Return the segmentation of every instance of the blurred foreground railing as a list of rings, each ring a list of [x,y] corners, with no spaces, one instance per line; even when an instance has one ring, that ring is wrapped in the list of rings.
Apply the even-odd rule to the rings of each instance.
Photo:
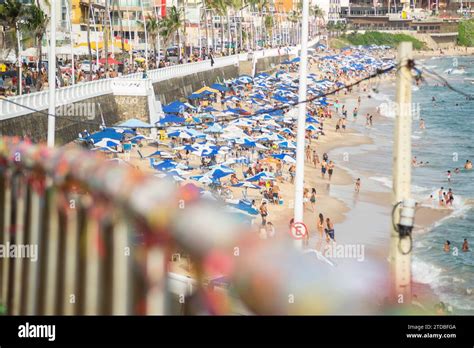
[[[112,164],[93,152],[70,146],[52,150],[40,145],[33,145],[5,137],[0,139],[0,246],[4,248],[0,260],[0,303],[9,315],[153,314],[210,314],[255,313],[279,314],[292,313],[325,313],[339,305],[335,297],[320,294],[329,280],[323,264],[315,268],[314,259],[308,262],[286,242],[260,240],[219,206],[207,200],[201,200],[199,192],[192,186],[177,188],[175,184],[155,178],[126,165]],[[175,253],[188,256],[194,266],[195,280],[169,271]],[[207,280],[226,276],[231,288],[224,292],[214,288]],[[311,275],[315,270],[321,272],[316,278]],[[290,302],[288,298],[298,298],[297,302]],[[324,281],[317,278],[325,275]]]

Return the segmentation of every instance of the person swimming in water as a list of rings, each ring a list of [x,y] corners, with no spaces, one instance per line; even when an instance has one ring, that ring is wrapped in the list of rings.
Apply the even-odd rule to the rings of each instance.
[[[466,160],[466,162],[464,166],[464,169],[471,170],[473,167],[472,162],[470,160]]]
[[[449,240],[447,240],[444,244],[443,250],[446,252],[449,252],[450,250],[450,244],[451,244]]]
[[[419,129],[425,129],[425,122],[423,118],[421,118],[419,122]]]
[[[462,250],[463,252],[467,252],[469,251],[469,247],[467,239],[465,238],[462,245]]]

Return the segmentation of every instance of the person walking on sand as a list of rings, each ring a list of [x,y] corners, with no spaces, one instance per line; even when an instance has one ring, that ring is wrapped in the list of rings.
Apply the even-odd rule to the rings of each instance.
[[[259,209],[260,210],[260,214],[262,219],[262,226],[265,226],[266,224],[266,217],[268,216],[268,212],[266,202],[262,202]]]
[[[323,160],[321,164],[321,173],[323,180],[325,177],[325,176],[327,168],[327,164],[325,160]]]
[[[358,179],[355,182],[355,192],[360,192],[361,183],[361,179],[360,178],[356,178]]]
[[[316,195],[316,189],[314,188],[312,188],[310,200],[311,205],[312,209],[312,212],[315,212]]]
[[[330,182],[331,180],[331,178],[333,174],[334,166],[335,166],[333,162],[334,161],[329,161],[328,168],[328,178]]]
[[[313,163],[315,167],[317,167],[319,163],[319,157],[316,151],[313,151]]]
[[[304,189],[303,198],[303,202],[304,210],[307,210],[308,208],[308,204],[310,201],[310,194],[308,189],[306,188]]]
[[[307,145],[306,150],[306,159],[309,163],[311,160],[311,150],[310,145]]]
[[[326,230],[325,228],[326,236],[326,240],[328,243],[332,240],[333,242],[337,242],[335,240],[335,233],[334,226],[330,219],[331,218],[326,218]]]
[[[323,239],[324,223],[324,217],[322,213],[319,213],[318,219],[317,222],[317,229],[319,233],[321,241]]]

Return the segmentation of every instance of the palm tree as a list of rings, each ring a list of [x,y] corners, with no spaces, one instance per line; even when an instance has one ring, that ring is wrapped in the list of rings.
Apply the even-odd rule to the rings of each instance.
[[[156,62],[157,52],[157,39],[159,35],[160,28],[160,24],[158,19],[156,17],[152,17],[148,16],[146,20],[146,26],[147,32],[151,39],[153,47],[154,53],[154,59]]]
[[[42,67],[42,41],[45,33],[47,29],[49,23],[49,19],[45,12],[41,8],[38,4],[32,4],[25,13],[23,28],[31,32],[34,37],[36,41],[38,58],[38,67]],[[41,78],[38,78],[37,83],[37,89],[41,84]]]
[[[25,8],[23,4],[18,0],[7,0],[2,4],[0,6],[0,22],[8,31],[12,33],[14,45],[15,53],[18,60],[20,52],[17,44],[18,36],[21,29],[19,23],[23,17],[25,13]],[[18,94],[20,90],[20,85],[21,81],[18,81],[17,90]]]
[[[179,31],[183,25],[183,13],[182,9],[175,8],[177,6],[172,6],[165,17],[159,22],[161,30],[160,29],[160,34],[163,38],[165,43],[165,47],[167,47],[173,38],[175,34],[177,38],[178,50],[178,57],[179,61],[181,60],[180,39]]]
[[[324,18],[325,13],[323,9],[317,5],[314,5],[311,10],[312,11],[312,15],[316,17],[318,19],[322,19],[324,23],[325,21],[325,16]]]
[[[220,18],[221,39],[221,52],[223,55],[224,51],[224,16],[226,15],[227,9],[227,4],[226,0],[212,0],[210,4],[213,10]]]
[[[297,24],[298,26],[300,22],[301,24],[301,14],[302,13],[297,10],[293,10],[289,12],[288,17],[289,22],[292,24],[292,29],[290,37],[290,39],[294,45],[297,41]]]
[[[268,32],[270,35],[271,41],[271,45],[273,45],[273,31],[274,21],[272,16],[268,14],[265,17],[264,21],[266,32]]]
[[[120,7],[118,0],[114,0],[114,8],[118,13],[119,22],[121,41],[122,61],[123,66],[125,69],[125,51],[124,34],[122,18],[123,15],[121,10]]]

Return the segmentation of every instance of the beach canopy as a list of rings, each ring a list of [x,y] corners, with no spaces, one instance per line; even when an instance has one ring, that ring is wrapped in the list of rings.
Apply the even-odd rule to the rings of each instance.
[[[228,203],[228,205],[232,207],[243,211],[251,215],[258,215],[259,213],[257,209],[253,208],[250,202],[242,200],[239,200],[238,203]]]
[[[290,163],[296,163],[296,160],[292,157],[286,154],[273,154],[272,157],[282,160],[283,162]]]
[[[212,88],[208,86],[204,86],[206,87],[203,87],[193,93],[199,94],[205,92],[215,93],[219,93],[219,90]]]
[[[177,162],[172,161],[168,159],[166,159],[160,162],[156,163],[151,158],[151,164],[154,169],[162,171],[169,171],[169,170],[177,168],[178,164]]]
[[[181,113],[185,111],[187,107],[188,106],[184,103],[177,100],[163,107],[163,112],[168,113]]]
[[[266,172],[260,172],[260,173],[251,177],[245,180],[250,182],[263,180],[264,181],[271,180],[275,180],[274,176],[272,173]]]
[[[120,144],[121,143],[120,141],[108,138],[104,138],[94,144],[94,146],[99,147],[114,147]]]
[[[229,88],[224,85],[216,83],[215,83],[211,85],[211,88],[215,90],[222,91],[220,92],[225,92],[230,90],[230,88]]]
[[[260,189],[261,187],[246,181],[245,181],[232,185],[234,187],[241,187],[255,189]]]
[[[95,133],[87,137],[86,140],[91,140],[95,143],[96,143],[105,138],[107,138],[121,141],[124,137],[124,134],[117,132],[114,129],[108,128],[104,130],[97,133]]]
[[[216,133],[223,133],[223,128],[218,123],[214,123],[213,125],[208,128],[204,130],[204,133],[211,133],[209,134]]]
[[[173,115],[167,115],[159,121],[160,124],[171,123],[184,123],[185,121],[185,119],[184,118]]]
[[[150,128],[152,127],[149,123],[142,121],[138,119],[130,119],[126,121],[119,124],[120,127],[127,128]]]

